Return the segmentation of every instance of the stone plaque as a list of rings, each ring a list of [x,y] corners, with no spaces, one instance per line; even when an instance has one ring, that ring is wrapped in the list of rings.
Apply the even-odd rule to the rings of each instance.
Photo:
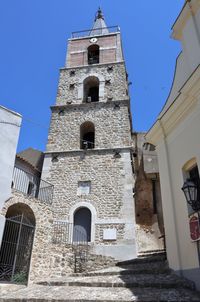
[[[91,182],[89,181],[80,181],[79,183],[78,181],[78,185],[77,194],[79,196],[84,195],[88,195],[90,193],[91,187]]]
[[[107,228],[109,229],[104,229],[103,232],[103,240],[116,240],[117,238],[117,229],[115,228],[111,228],[113,229]]]

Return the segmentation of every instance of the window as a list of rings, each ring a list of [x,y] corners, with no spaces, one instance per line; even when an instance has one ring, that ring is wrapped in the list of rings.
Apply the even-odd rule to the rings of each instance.
[[[88,195],[90,193],[91,189],[91,182],[89,181],[79,181],[78,184],[77,195],[79,196],[84,195]]]
[[[152,144],[145,142],[143,145],[143,149],[149,151],[155,151],[155,146]]]
[[[99,79],[96,77],[92,76],[87,78],[84,80],[83,90],[84,88],[84,101],[88,103],[91,102],[98,102],[99,100]]]
[[[88,47],[88,63],[89,65],[94,64],[98,64],[99,62],[99,46],[97,45],[92,45]]]
[[[95,146],[95,128],[93,123],[91,122],[84,122],[80,127],[80,148],[83,149],[93,149]]]

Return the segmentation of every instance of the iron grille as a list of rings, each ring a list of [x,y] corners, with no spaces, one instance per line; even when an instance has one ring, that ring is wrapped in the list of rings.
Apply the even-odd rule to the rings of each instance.
[[[14,217],[8,218],[6,220],[0,253],[0,281],[7,281],[19,283],[26,283],[28,279],[29,268],[34,234],[35,226],[31,224],[23,215],[19,215]]]

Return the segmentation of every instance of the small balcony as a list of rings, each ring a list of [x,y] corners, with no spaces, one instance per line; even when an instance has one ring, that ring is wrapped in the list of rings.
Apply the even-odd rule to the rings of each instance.
[[[45,203],[50,204],[52,203],[54,186],[51,184],[43,180],[39,177],[33,174],[29,173],[28,172],[17,167],[14,167],[12,184],[12,188],[20,192],[21,192],[27,196],[30,196],[35,198]]]

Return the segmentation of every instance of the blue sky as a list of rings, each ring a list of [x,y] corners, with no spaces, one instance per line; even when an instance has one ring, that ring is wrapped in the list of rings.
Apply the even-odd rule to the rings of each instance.
[[[72,31],[88,29],[92,26],[95,13],[99,5],[102,7],[107,25],[119,25],[121,29],[124,51],[129,79],[132,83],[130,90],[131,96],[133,127],[135,131],[147,131],[151,126],[166,100],[170,89],[174,71],[176,57],[180,51],[180,43],[170,39],[171,28],[183,5],[184,0],[170,0],[164,1],[156,0],[150,1],[126,0],[122,1],[118,0],[77,0],[73,1],[63,0],[0,0],[0,35],[1,39],[0,56],[0,104],[18,112],[24,116],[20,135],[18,151],[31,146],[41,150],[45,150],[50,118],[50,105],[54,105],[59,77],[59,68],[64,67],[67,43]]]

